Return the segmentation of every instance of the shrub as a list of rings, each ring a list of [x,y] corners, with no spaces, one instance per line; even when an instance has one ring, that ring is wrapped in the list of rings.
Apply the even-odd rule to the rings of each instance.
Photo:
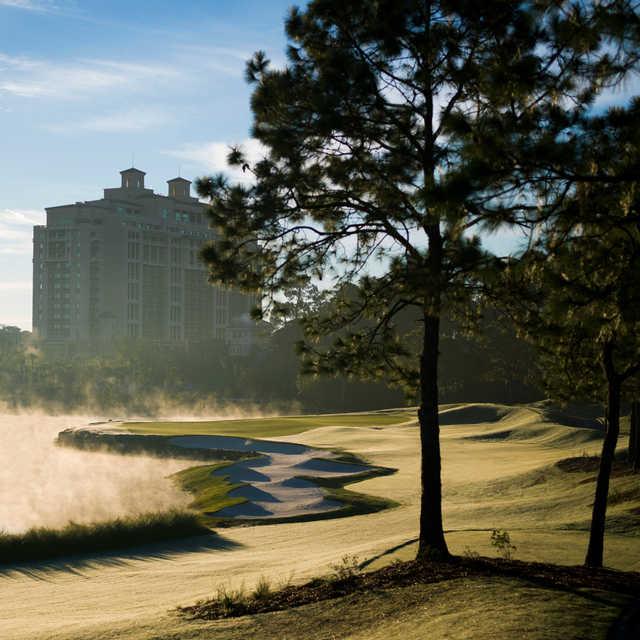
[[[270,581],[264,576],[260,576],[253,591],[251,595],[252,599],[256,600],[260,600],[268,598],[272,593],[272,589]]]
[[[339,563],[330,564],[332,571],[331,579],[335,581],[346,581],[352,579],[361,573],[358,556],[350,554],[345,554]]]
[[[517,547],[511,543],[510,534],[505,530],[493,529],[491,536],[491,544],[497,551],[500,556],[506,560],[512,559],[514,553],[517,549]]]
[[[464,550],[463,551],[463,556],[468,559],[475,560],[480,558],[480,554],[476,551],[471,549],[469,546],[465,546]]]
[[[234,589],[228,588],[223,585],[218,588],[212,602],[217,603],[223,614],[226,616],[234,614],[241,614],[246,608],[247,596],[244,584],[243,582],[238,589]]]

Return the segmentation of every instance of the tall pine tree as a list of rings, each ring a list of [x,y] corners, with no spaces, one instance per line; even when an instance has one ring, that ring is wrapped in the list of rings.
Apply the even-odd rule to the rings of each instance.
[[[419,397],[422,485],[419,557],[447,556],[441,508],[441,464],[438,411],[438,360],[442,309],[469,309],[477,283],[495,266],[495,258],[482,250],[477,235],[482,228],[526,223],[532,206],[526,199],[511,207],[510,196],[524,190],[511,157],[497,163],[489,135],[501,136],[500,123],[521,130],[531,125],[530,111],[563,100],[584,100],[597,93],[598,83],[613,72],[599,42],[601,3],[390,0],[312,0],[304,10],[293,9],[285,24],[290,43],[286,68],[272,69],[263,53],[257,53],[247,66],[247,78],[252,84],[253,135],[265,146],[264,157],[252,165],[236,147],[228,160],[253,176],[252,184],[231,185],[220,175],[198,181],[199,194],[210,199],[212,220],[226,238],[202,251],[213,280],[263,292],[264,309],[277,314],[279,292],[317,279],[344,293],[346,283],[358,281],[357,295],[338,295],[329,316],[307,318],[305,356],[309,369],[369,376],[383,373],[412,388]],[[397,332],[396,317],[411,308],[416,315],[420,354]],[[320,335],[335,334],[333,345],[320,347],[317,341]],[[477,133],[486,139],[470,153],[468,143]],[[577,71],[584,82],[571,80]]]
[[[624,396],[634,399],[640,379],[640,178],[640,100],[636,100],[629,109],[613,109],[603,116],[591,117],[582,130],[579,155],[566,172],[579,176],[570,195],[565,194],[550,203],[550,213],[545,218],[536,247],[508,275],[515,278],[511,281],[520,324],[543,353],[543,369],[549,393],[563,399],[602,402],[606,408],[606,426],[593,506],[589,540],[585,564],[594,567],[602,567],[608,489],[620,428],[621,403]]]

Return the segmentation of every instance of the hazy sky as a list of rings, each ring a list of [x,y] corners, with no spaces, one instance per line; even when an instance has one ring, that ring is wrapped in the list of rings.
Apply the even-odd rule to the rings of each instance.
[[[276,65],[284,63],[283,19],[293,0],[100,0],[0,0],[0,255],[0,324],[12,324],[31,329],[31,241],[33,224],[44,223],[44,207],[100,198],[104,187],[119,186],[119,171],[133,164],[147,172],[147,185],[164,194],[167,180],[178,174],[190,178],[223,168],[228,145],[247,140],[251,119],[249,107],[250,89],[243,80],[244,62],[256,49],[264,49]],[[488,243],[501,249],[514,240],[498,235]],[[635,87],[627,87],[623,93],[630,94]]]

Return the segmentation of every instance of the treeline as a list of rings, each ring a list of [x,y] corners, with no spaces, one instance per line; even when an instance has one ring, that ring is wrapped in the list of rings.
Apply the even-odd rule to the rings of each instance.
[[[36,407],[52,411],[89,411],[150,414],[176,410],[198,412],[228,406],[264,408],[285,411],[325,412],[378,409],[415,403],[415,399],[384,381],[364,381],[342,375],[303,376],[296,345],[302,338],[302,330],[297,319],[292,319],[283,326],[265,334],[247,357],[232,356],[222,341],[207,341],[185,347],[163,347],[142,341],[123,340],[95,352],[66,355],[46,351],[31,334],[12,327],[0,327],[0,401],[10,408]],[[530,348],[517,337],[505,318],[487,317],[482,321],[475,334],[468,334],[454,321],[444,322],[441,390],[443,402],[472,401],[522,402],[541,398],[536,386],[537,372]]]

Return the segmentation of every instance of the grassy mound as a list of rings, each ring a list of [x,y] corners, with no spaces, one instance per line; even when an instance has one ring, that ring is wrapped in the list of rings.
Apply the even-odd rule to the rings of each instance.
[[[421,584],[431,584],[463,578],[513,578],[526,581],[538,587],[566,591],[582,592],[588,590],[618,594],[622,596],[636,596],[640,591],[640,574],[606,569],[595,570],[580,566],[566,567],[551,564],[535,563],[501,559],[453,557],[449,561],[421,563],[416,561],[395,563],[376,571],[361,573],[356,566],[348,561],[334,568],[334,574],[327,577],[317,578],[299,586],[289,586],[273,591],[262,581],[251,594],[242,589],[234,591],[222,590],[214,597],[189,606],[181,607],[177,610],[188,619],[212,620],[279,611],[346,596]]]
[[[17,562],[46,560],[74,554],[110,551],[133,546],[199,535],[211,534],[211,530],[202,524],[197,514],[176,510],[163,513],[154,513],[91,524],[79,524],[71,522],[63,529],[56,529],[40,527],[31,529],[21,534],[0,533],[0,564],[11,564]]]
[[[495,422],[500,420],[511,412],[513,408],[502,405],[476,403],[459,406],[439,411],[440,425],[451,425],[474,424]]]
[[[218,463],[220,464],[207,465],[189,468],[176,473],[172,477],[181,489],[194,497],[189,506],[204,515],[216,512],[224,508],[245,502],[246,498],[238,497],[232,497],[228,495],[230,491],[243,485],[230,483],[225,477],[213,475],[214,471],[229,465],[231,463]]]
[[[337,599],[314,602],[298,608],[219,621],[186,620],[182,617],[167,618],[160,637],[164,640],[181,640],[188,638],[205,640],[334,640],[338,638],[352,640],[486,640],[507,639],[530,640],[602,640],[618,616],[627,599],[619,594],[563,591],[535,586],[521,579],[480,577],[454,579],[428,584],[419,583],[369,592],[357,592]]]
[[[127,422],[120,425],[132,433],[143,434],[170,435],[218,435],[263,438],[296,434],[319,427],[332,426],[384,426],[397,424],[415,419],[416,415],[415,410],[397,410],[399,411],[343,414],[330,414],[223,420],[213,421]]]
[[[511,407],[500,405],[466,405],[441,413],[441,424],[478,425],[474,431],[463,436],[465,440],[491,443],[528,442],[556,448],[572,448],[591,445],[603,437],[602,425],[595,419],[580,419],[575,416],[546,408],[540,408],[534,405]]]

